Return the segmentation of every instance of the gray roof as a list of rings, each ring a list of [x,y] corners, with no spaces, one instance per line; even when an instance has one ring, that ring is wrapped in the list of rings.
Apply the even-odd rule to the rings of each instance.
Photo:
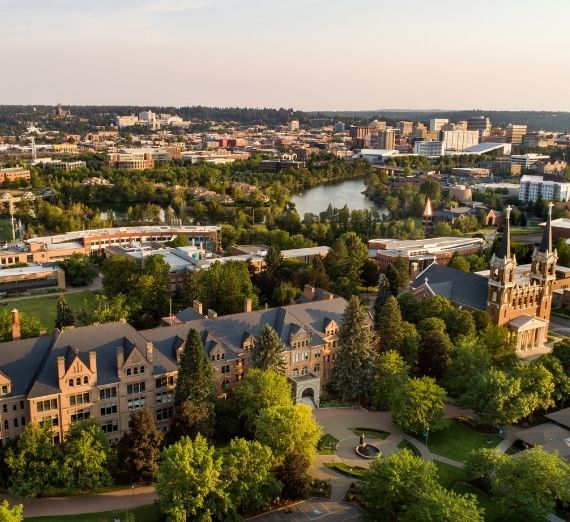
[[[488,283],[488,279],[482,276],[475,274],[463,272],[459,270],[445,266],[438,265],[433,263],[417,276],[416,280],[412,284],[412,288],[418,288],[425,283],[425,279],[428,278],[427,284],[435,294],[445,297],[458,304],[467,306],[471,308],[485,310],[487,305]]]

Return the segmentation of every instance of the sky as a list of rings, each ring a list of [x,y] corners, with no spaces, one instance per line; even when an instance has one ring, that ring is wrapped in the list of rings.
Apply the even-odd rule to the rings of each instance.
[[[303,110],[450,109],[570,111],[570,32],[566,26],[570,16],[570,0],[390,0],[0,0],[0,104],[126,105],[288,107]]]

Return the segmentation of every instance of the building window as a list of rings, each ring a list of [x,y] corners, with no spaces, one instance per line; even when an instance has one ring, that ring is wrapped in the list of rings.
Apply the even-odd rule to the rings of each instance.
[[[6,385],[2,385],[1,388],[1,395],[7,395],[8,393],[8,386]]]
[[[166,376],[160,377],[155,380],[155,386],[157,389],[169,386],[174,386],[175,384],[175,379],[173,375],[169,375],[171,376]]]
[[[22,401],[20,401],[20,409],[24,409],[25,407],[25,403],[22,399]]]
[[[46,399],[48,400],[38,401],[36,404],[36,408],[37,412],[42,412],[51,410],[59,408],[58,407],[58,403],[57,399]]]
[[[314,367],[314,372],[320,372],[321,370],[321,366],[320,364],[316,364]]]
[[[25,427],[26,425],[26,419],[25,417],[21,417],[21,421],[22,427]]]
[[[141,393],[145,392],[145,381],[135,383],[127,385],[127,395],[129,395]]]
[[[104,388],[99,390],[100,399],[103,400],[117,397],[117,388],[115,387],[111,387],[107,388]]]
[[[3,412],[6,413],[8,412],[7,404],[3,404],[2,407],[3,405]]]
[[[164,392],[160,392],[156,394],[156,404],[163,404],[173,402],[174,398],[174,392],[172,391],[166,391]]]
[[[70,407],[71,406],[76,406],[89,403],[90,401],[89,394],[90,393],[87,392],[83,393],[69,396]]]
[[[84,385],[89,383],[89,381],[88,376],[84,376],[83,381],[83,383]]]
[[[307,375],[308,371],[308,368],[307,367],[303,367],[301,371],[301,375]]]
[[[138,367],[134,367],[133,370],[133,375],[138,375]]]
[[[4,420],[4,430],[9,430],[9,424],[8,420]]]
[[[82,410],[80,410],[71,415],[71,421],[72,423],[89,419],[90,415],[90,410],[86,409]]]
[[[140,369],[140,374],[144,374],[145,372],[145,366],[141,366]]]
[[[165,421],[171,418],[173,414],[173,407],[170,407],[166,408],[156,409],[156,419],[158,422],[163,421]]]
[[[104,422],[104,423],[101,424],[101,428],[104,433],[110,433],[117,432],[118,430],[118,421],[115,419]]]
[[[75,381],[75,383],[77,386],[81,385],[81,378],[79,377],[77,377]]]
[[[227,389],[231,388],[231,384],[229,380],[224,380],[222,384],[222,389]]]
[[[294,377],[298,377],[299,373],[299,370],[296,368],[292,370],[292,376]]]
[[[132,410],[142,408],[146,407],[145,406],[145,397],[138,397],[136,398],[129,399],[128,398],[127,403],[128,410]]]
[[[127,368],[126,371],[126,376],[131,376],[131,368]]]
[[[16,411],[17,409],[17,404],[15,403],[12,404],[13,408],[13,411]]]
[[[231,372],[230,371],[230,366],[228,365],[226,365],[221,367],[221,372],[222,374]]]
[[[117,413],[117,404],[107,404],[109,405],[102,406],[100,409],[101,416],[106,416]]]
[[[14,426],[14,428],[18,428],[18,418],[14,418],[13,420]]]
[[[73,387],[74,385],[74,379],[69,379],[68,384],[69,387]]]

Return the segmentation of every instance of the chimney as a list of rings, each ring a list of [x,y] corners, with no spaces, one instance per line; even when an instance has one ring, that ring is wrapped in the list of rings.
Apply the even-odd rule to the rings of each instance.
[[[250,298],[246,298],[244,301],[244,312],[251,312],[252,310],[252,299]]]
[[[117,347],[116,352],[117,371],[120,372],[124,364],[124,354],[123,347]]]
[[[198,314],[203,315],[203,306],[201,302],[196,300],[194,300],[192,306],[193,308]]]
[[[20,325],[19,314],[17,309],[13,309],[11,312],[12,316],[12,339],[15,340],[19,340],[21,337],[21,330]]]
[[[217,313],[213,310],[212,309],[208,309],[207,316],[209,319],[213,319],[217,317]]]
[[[153,362],[153,346],[152,342],[147,342],[146,345],[146,358],[148,362],[152,364]]]
[[[315,296],[316,292],[315,287],[308,285],[308,284],[304,286],[303,295],[303,297],[309,300],[313,300]]]
[[[57,370],[58,380],[62,379],[65,373],[65,358],[62,356],[58,356],[57,359]]]
[[[90,371],[94,374],[96,374],[97,370],[97,355],[95,351],[90,351],[89,354],[89,367]]]

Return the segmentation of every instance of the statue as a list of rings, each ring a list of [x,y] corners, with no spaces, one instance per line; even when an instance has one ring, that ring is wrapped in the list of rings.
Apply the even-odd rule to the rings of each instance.
[[[366,447],[365,439],[365,435],[362,433],[360,436],[360,447],[362,448]]]

